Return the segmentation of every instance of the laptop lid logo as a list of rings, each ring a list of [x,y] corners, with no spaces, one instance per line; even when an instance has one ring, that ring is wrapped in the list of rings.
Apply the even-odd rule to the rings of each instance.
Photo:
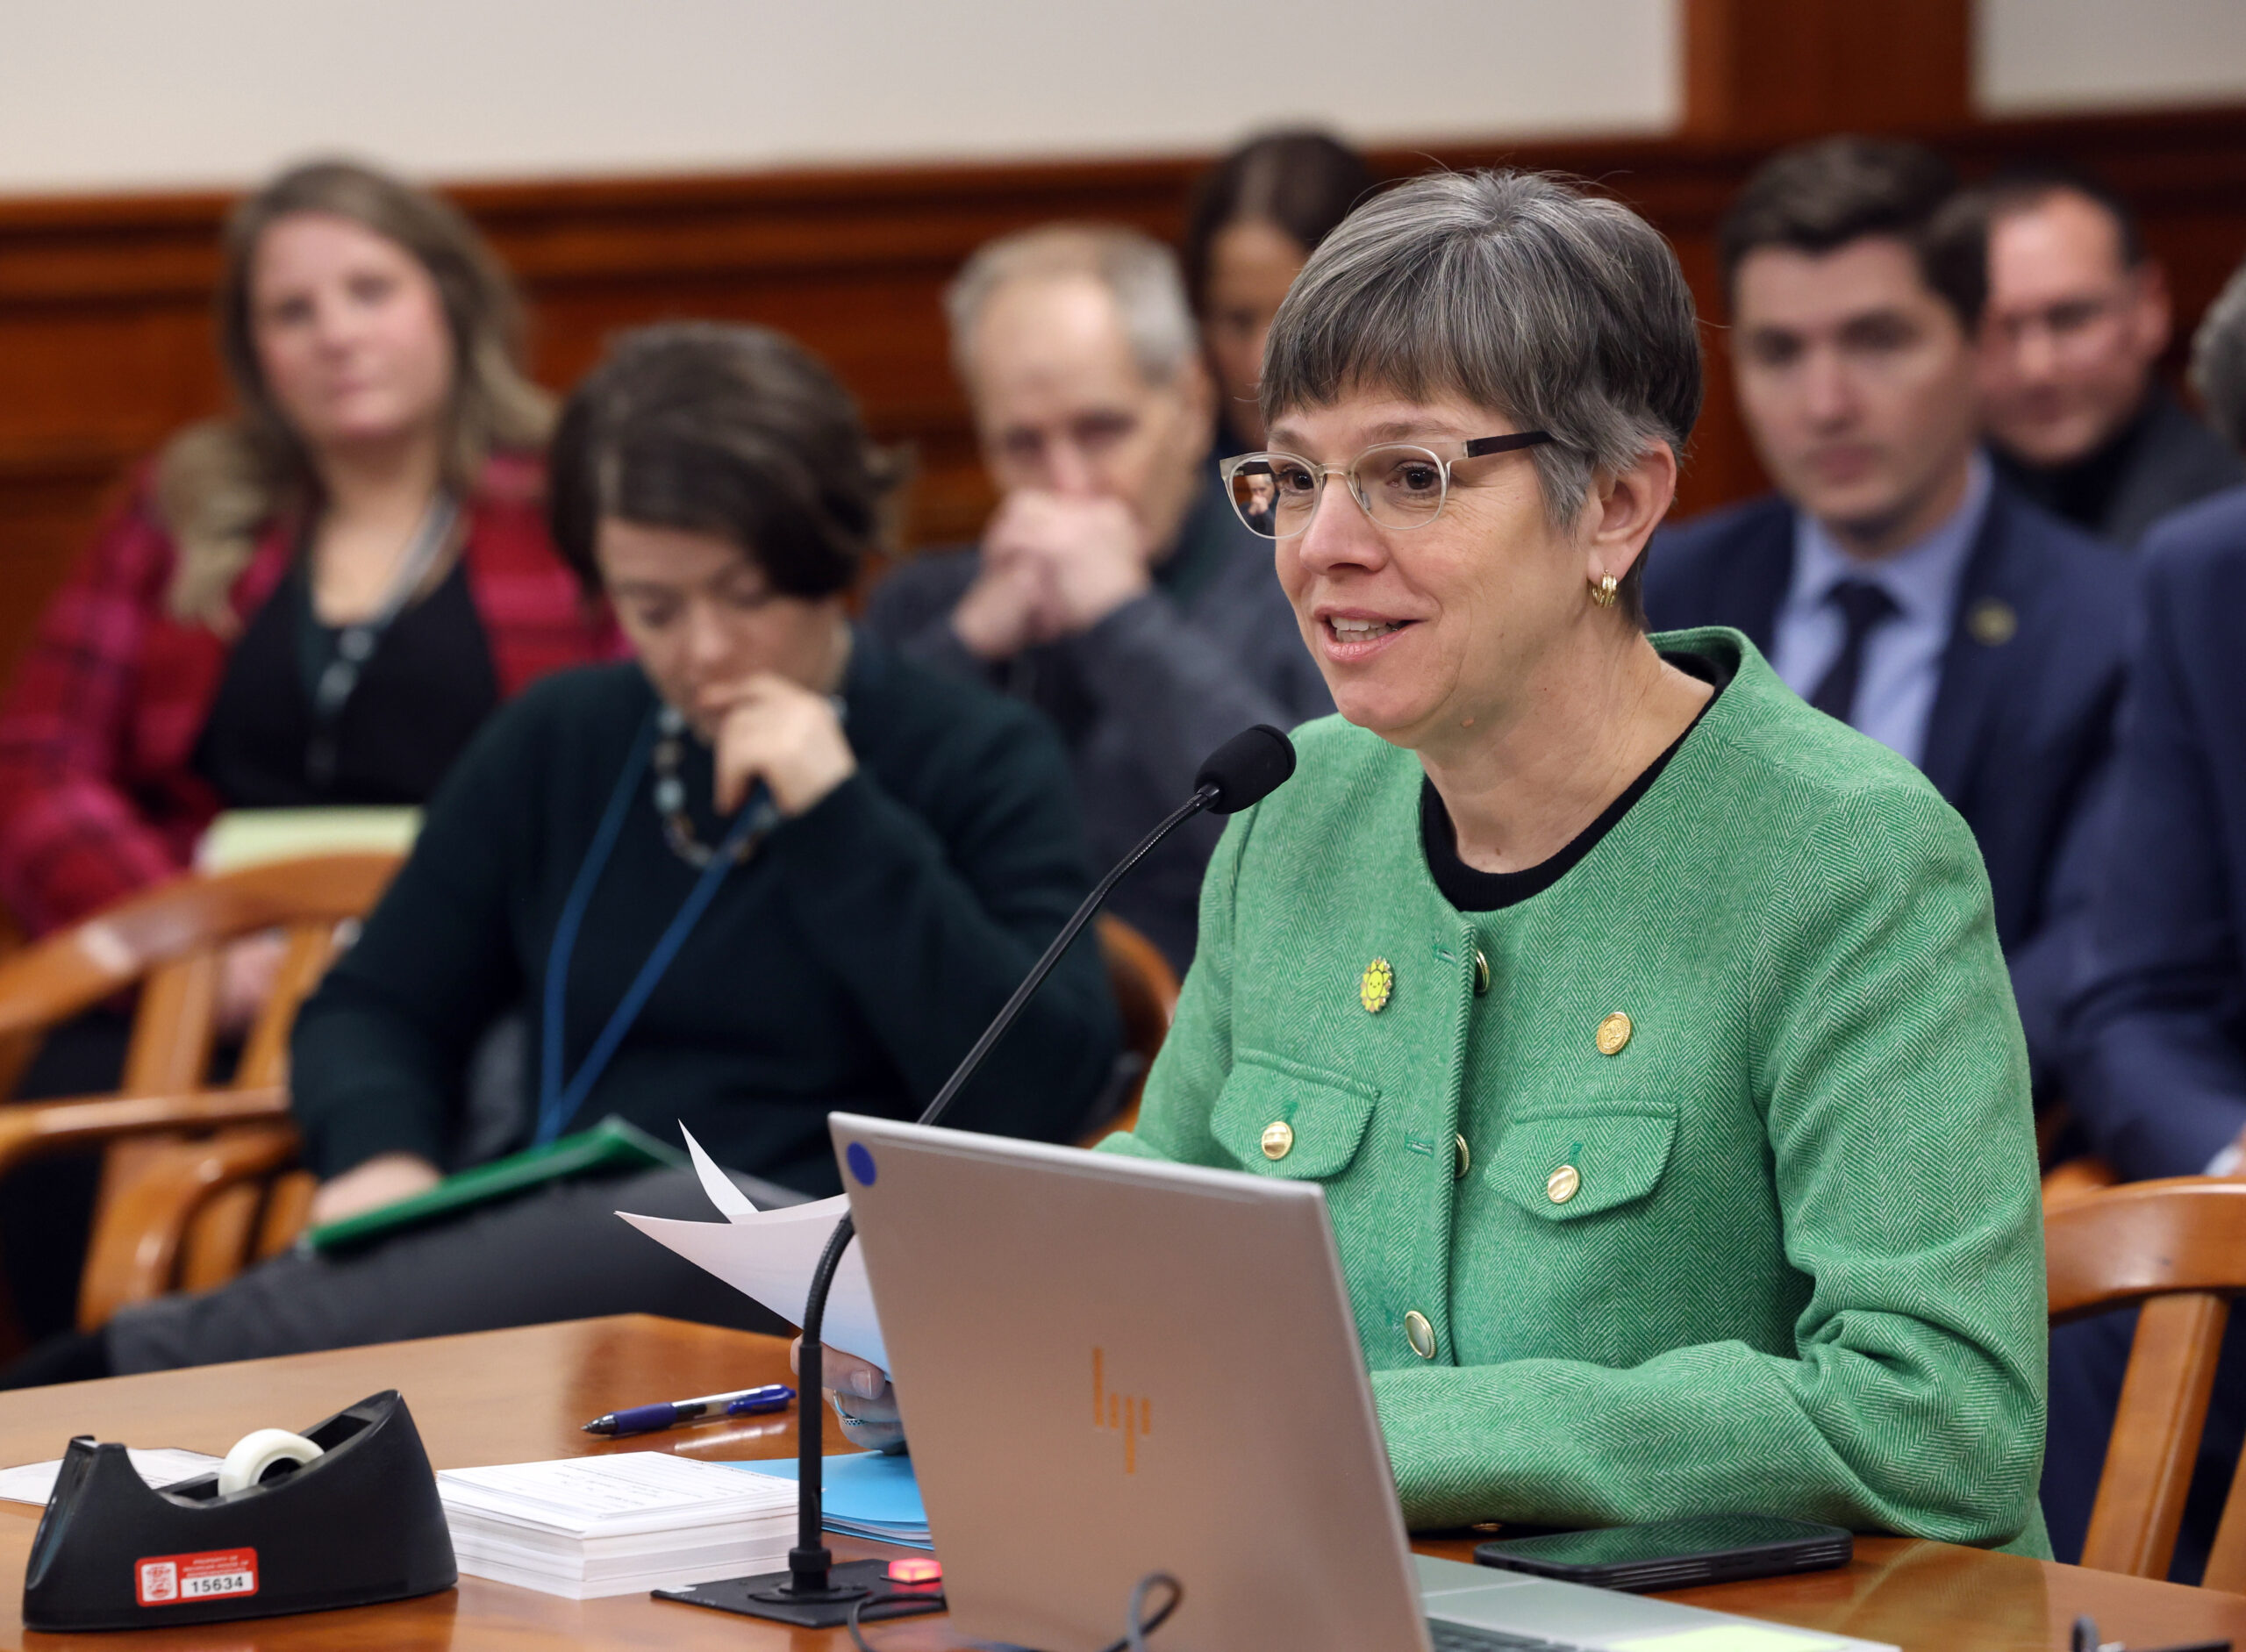
[[[1137,1441],[1149,1434],[1149,1402],[1143,1397],[1119,1393],[1110,1388],[1106,1379],[1104,1348],[1096,1347],[1092,1351],[1093,1412],[1096,1429],[1121,1434],[1125,1472],[1128,1476],[1135,1473]]]

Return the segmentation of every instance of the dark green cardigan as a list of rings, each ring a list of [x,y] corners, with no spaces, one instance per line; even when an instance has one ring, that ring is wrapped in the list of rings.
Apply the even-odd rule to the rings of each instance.
[[[1462,914],[1434,888],[1420,847],[1419,762],[1338,719],[1299,731],[1300,772],[1229,828],[1205,883],[1199,949],[1136,1130],[1108,1148],[1324,1184],[1406,1514],[1420,1527],[1494,1518],[1578,1526],[1744,1509],[2048,1554],[2035,1498],[2044,1432],[2045,1301],[2038,1191],[2024,1048],[1975,842],[1957,816],[1908,763],[1798,700],[1738,633],[1709,630],[1657,638],[1661,648],[1728,658],[1732,679],[1642,799],[1557,883],[1508,909]],[[1371,960],[1391,966],[1392,992],[1375,1013],[1360,990]],[[1599,1029],[1620,1012],[1632,1034],[1610,1055]],[[1293,1132],[1284,1157],[1266,1156],[1264,1134],[1277,1120]],[[1491,990],[1475,993],[1476,951],[1487,955]],[[1287,1374],[1258,1372],[1280,1405]]]
[[[913,666],[860,635],[845,683],[846,729],[860,769],[808,812],[777,827],[752,862],[730,874],[578,1114],[579,1127],[612,1112],[675,1143],[680,1120],[722,1162],[814,1192],[838,1188],[824,1118],[833,1109],[911,1117],[932,1095],[1091,884],[1063,752],[1041,719],[1007,699]],[[541,681],[493,718],[432,801],[419,841],[387,895],[299,1017],[292,1050],[292,1098],[311,1167],[326,1176],[388,1150],[450,1162],[468,1055],[492,1018],[520,1002],[537,1009],[558,913],[654,695],[636,664],[567,671]],[[969,1129],[1067,1140],[1112,1072],[1119,1034],[1098,949],[1088,938],[1066,959],[965,1094],[954,1121]],[[697,876],[667,848],[646,778],[586,913],[568,983],[566,1055],[572,1074]],[[705,842],[715,841],[708,752],[690,740],[682,770]]]

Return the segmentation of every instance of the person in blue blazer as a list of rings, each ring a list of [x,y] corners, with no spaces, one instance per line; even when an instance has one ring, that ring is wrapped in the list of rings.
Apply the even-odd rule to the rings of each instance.
[[[2079,987],[2064,1008],[2067,1094],[2094,1148],[2125,1180],[2242,1172],[2246,1139],[2246,487],[2190,505],[2159,523],[2142,542],[2136,633],[2107,812],[2104,815]],[[2116,1312],[2055,1329],[2051,1348],[2051,1438],[2105,1439],[2113,1424],[2135,1316]],[[2170,1577],[2198,1582],[2246,1430],[2246,1319],[2233,1315]],[[2096,1493],[2103,1454],[2053,1453],[2047,1459],[2041,1491],[2056,1552],[2068,1560],[2078,1554]]]
[[[2190,505],[2158,524],[2144,542],[2138,630],[2108,812],[2095,877],[2081,988],[2066,1009],[2069,1096],[2095,1148],[2126,1181],[2241,1169],[2239,1146],[2246,1127],[2246,487]]]
[[[2123,678],[2129,573],[2121,556],[2005,490],[1978,447],[1972,344],[1986,290],[1985,230],[1960,201],[1948,165],[1917,146],[1842,137],[1782,153],[1752,178],[1721,225],[1720,247],[1731,310],[1735,384],[1749,433],[1778,493],[1663,532],[1649,550],[1643,590],[1655,629],[1721,624],[1744,631],[1797,693],[1915,762],[1973,830],[1985,863],[2040,1098],[2050,1096],[2058,1065],[2058,1019],[2086,905],[2092,805],[2110,762],[2112,723]]]

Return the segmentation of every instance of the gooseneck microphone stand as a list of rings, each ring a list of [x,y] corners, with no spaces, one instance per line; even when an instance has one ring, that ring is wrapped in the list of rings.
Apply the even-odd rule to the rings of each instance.
[[[798,1360],[798,1534],[784,1582],[747,1591],[746,1611],[807,1627],[831,1627],[844,1621],[853,1603],[875,1591],[872,1584],[839,1577],[823,1532],[823,1319],[833,1277],[855,1234],[854,1219],[847,1213],[837,1224],[813,1272],[807,1293]],[[1258,724],[1227,740],[1201,766],[1192,796],[1156,826],[1098,883],[1069,919],[919,1118],[921,1126],[936,1125],[1118,883],[1175,829],[1204,811],[1229,814],[1258,802],[1292,774],[1296,753],[1283,732]]]

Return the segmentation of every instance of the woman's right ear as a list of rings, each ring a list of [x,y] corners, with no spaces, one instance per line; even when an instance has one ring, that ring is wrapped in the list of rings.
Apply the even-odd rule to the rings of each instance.
[[[1592,498],[1588,507],[1594,518],[1590,536],[1588,579],[1595,588],[1606,576],[1619,581],[1627,576],[1674,502],[1678,471],[1675,452],[1665,441],[1642,451],[1632,465],[1594,479]]]

